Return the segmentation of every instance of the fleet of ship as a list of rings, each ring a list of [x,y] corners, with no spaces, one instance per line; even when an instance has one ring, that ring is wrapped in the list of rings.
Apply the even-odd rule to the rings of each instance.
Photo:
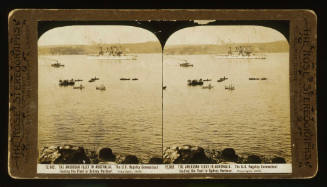
[[[88,58],[93,59],[97,59],[102,60],[100,59],[113,60],[136,60],[137,56],[135,55],[130,55],[124,54],[122,48],[117,46],[106,47],[106,51],[103,50],[103,47],[100,47],[100,50],[97,55],[89,55]],[[263,55],[258,55],[254,54],[251,46],[237,46],[233,51],[231,46],[226,54],[220,55],[216,55],[217,58],[228,59],[263,59],[267,58]],[[211,79],[201,79],[197,80],[195,79],[186,81],[189,86],[200,86],[204,89],[211,89],[214,87],[210,84],[208,85],[204,85],[204,81],[211,81]],[[78,86],[74,86],[76,82],[83,80],[77,79],[72,79],[70,80],[59,80],[59,86],[73,86],[74,89],[84,89],[85,87],[81,84]],[[186,62],[178,64],[182,67],[192,67],[195,66],[186,60],[182,60]],[[235,90],[235,86],[231,84],[225,85],[225,89],[231,91]],[[64,65],[60,63],[56,59],[56,63],[50,65],[53,67],[63,67]],[[254,77],[250,77],[249,80],[267,80],[267,77],[258,78]],[[107,88],[103,85],[99,85],[101,86],[96,86],[96,90],[100,90],[104,91]],[[119,79],[123,81],[127,80],[131,80],[135,81],[139,78],[126,78],[124,77]],[[222,82],[229,79],[225,76],[218,79],[217,82]],[[94,82],[100,78],[94,77],[87,82]],[[167,86],[163,86],[162,89],[165,90]]]
[[[106,47],[106,50],[103,49],[103,47],[100,47],[98,54],[94,55],[90,55],[89,54],[88,59],[105,60],[137,60],[137,56],[135,55],[129,55],[124,53],[121,47],[117,46],[112,46],[110,47]]]
[[[51,66],[56,68],[63,67],[65,66],[57,61],[56,63],[51,64]]]
[[[216,58],[225,59],[266,59],[266,56],[262,55],[256,55],[253,51],[252,46],[236,46],[234,50],[230,46],[227,54],[217,55],[216,54]]]

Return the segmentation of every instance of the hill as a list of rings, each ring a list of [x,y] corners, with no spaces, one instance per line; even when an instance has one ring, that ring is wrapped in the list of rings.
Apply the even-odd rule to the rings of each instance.
[[[147,42],[143,43],[116,44],[107,44],[85,45],[61,45],[43,46],[39,46],[38,51],[39,55],[70,55],[93,54],[97,54],[101,47],[106,48],[112,46],[120,46],[125,53],[161,53],[161,45],[157,42]],[[285,41],[275,41],[277,42],[261,43],[253,43],[249,44],[241,43],[232,44],[216,45],[208,44],[202,45],[166,45],[164,51],[165,54],[226,54],[230,46],[233,48],[237,46],[252,46],[254,52],[259,53],[264,53],[285,52],[289,51],[289,44]]]
[[[38,47],[38,51],[39,55],[72,55],[91,54],[97,54],[102,46],[104,50],[108,47],[113,46],[120,46],[124,52],[129,53],[161,53],[161,45],[157,42],[146,42],[144,43],[140,43],[118,44],[109,44],[77,45],[58,45],[44,46],[40,46]]]
[[[249,44],[245,43],[227,44],[221,45],[178,45],[166,46],[164,50],[165,54],[226,54],[231,46],[233,50],[236,46],[252,46],[253,51],[256,53],[269,53],[284,52],[288,52],[289,50],[289,46],[287,42],[285,41],[276,41],[278,42],[260,43],[253,43]]]

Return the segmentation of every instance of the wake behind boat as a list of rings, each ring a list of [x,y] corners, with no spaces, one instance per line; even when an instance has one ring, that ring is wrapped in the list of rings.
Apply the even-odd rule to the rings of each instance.
[[[100,47],[100,51],[95,55],[90,55],[89,54],[88,59],[103,60],[136,60],[137,58],[137,56],[135,55],[130,55],[124,54],[123,50],[119,47],[116,46],[106,47],[106,51],[104,51],[102,47]]]

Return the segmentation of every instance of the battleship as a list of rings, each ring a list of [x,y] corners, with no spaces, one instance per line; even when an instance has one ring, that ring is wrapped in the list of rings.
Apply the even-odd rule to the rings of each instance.
[[[137,56],[135,55],[129,55],[125,54],[121,48],[122,47],[112,46],[111,47],[107,47],[105,51],[104,52],[103,47],[100,47],[100,51],[96,55],[92,55],[88,56],[88,59],[105,60],[136,60],[137,58]]]
[[[258,55],[254,54],[251,46],[239,46],[235,47],[235,50],[232,50],[232,46],[231,48],[230,46],[227,54],[220,55],[216,55],[216,58],[225,59],[265,59],[267,58],[263,55]]]

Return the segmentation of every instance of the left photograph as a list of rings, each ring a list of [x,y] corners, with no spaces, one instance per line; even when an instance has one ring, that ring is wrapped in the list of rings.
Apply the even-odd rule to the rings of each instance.
[[[154,34],[144,29],[132,26],[106,25],[85,25],[81,26],[67,26],[53,28],[41,35],[38,41],[38,134],[39,164],[105,164],[109,163],[126,164],[155,164],[162,163],[162,51],[160,43]]]

